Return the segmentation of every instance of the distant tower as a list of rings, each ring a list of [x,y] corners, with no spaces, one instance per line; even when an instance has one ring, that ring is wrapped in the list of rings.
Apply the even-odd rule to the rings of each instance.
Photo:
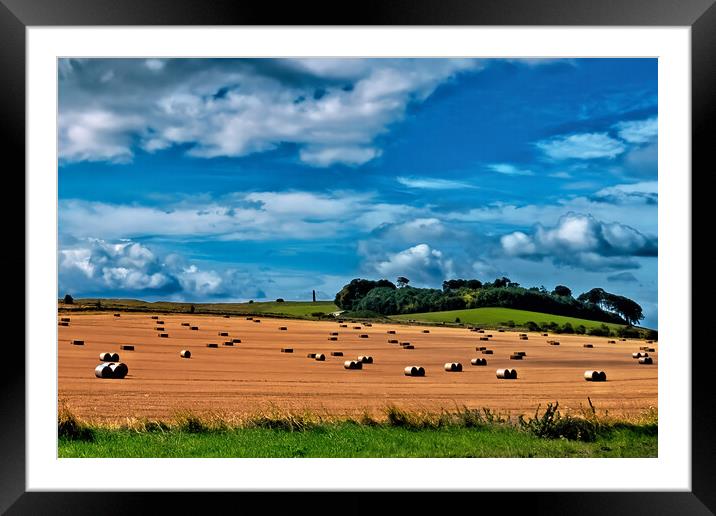
[[[312,292],[312,297],[314,304],[316,301],[316,293],[314,289]]]

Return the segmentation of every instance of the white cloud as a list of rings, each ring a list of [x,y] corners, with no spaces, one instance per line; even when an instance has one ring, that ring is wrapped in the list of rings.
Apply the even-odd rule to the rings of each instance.
[[[385,260],[376,262],[373,267],[382,277],[393,278],[399,276],[405,276],[415,285],[434,285],[449,277],[454,276],[452,260],[446,259],[441,251],[433,248],[423,243],[390,255]]]
[[[634,143],[638,144],[647,143],[655,140],[658,134],[658,120],[656,116],[645,120],[620,122],[614,126],[621,138],[630,143]]]
[[[557,172],[549,174],[548,173],[549,177],[551,177],[561,179],[570,179],[573,177],[570,173],[563,171],[559,171],[561,172]]]
[[[531,176],[535,174],[530,170],[524,169],[520,169],[511,164],[500,163],[496,164],[491,164],[486,167],[493,171],[501,174],[519,176]]]
[[[189,154],[198,157],[237,157],[272,149],[283,143],[298,144],[300,159],[311,166],[324,167],[336,164],[361,165],[381,155],[374,139],[404,117],[408,104],[425,101],[439,85],[462,71],[478,69],[479,62],[465,59],[275,60],[229,60],[202,62],[194,60],[150,60],[143,61],[121,60],[91,60],[63,65],[66,71],[60,83],[60,141],[73,143],[60,145],[60,157],[68,161],[99,160],[127,161],[132,158],[136,146],[152,153],[179,144],[190,144]],[[114,78],[101,89],[88,84],[87,78],[105,74],[111,62]],[[98,111],[114,121],[111,130],[88,123],[88,115]]]
[[[466,189],[464,188],[471,189],[478,188],[476,185],[461,181],[438,178],[416,177],[406,177],[400,176],[395,179],[402,185],[410,188],[419,189],[443,190]]]
[[[560,218],[556,226],[548,227],[537,224],[531,234],[516,232],[505,235],[501,238],[502,249],[509,256],[514,256],[540,259],[548,256],[555,262],[584,268],[590,270],[608,270],[638,267],[632,258],[636,256],[653,257],[657,256],[657,242],[655,237],[646,236],[633,228],[619,223],[605,223],[583,214],[569,213]]]
[[[607,158],[611,159],[623,153],[626,149],[625,145],[620,141],[612,138],[606,133],[583,133],[556,137],[551,139],[538,142],[536,146],[552,159],[560,160],[569,159],[588,159]]]

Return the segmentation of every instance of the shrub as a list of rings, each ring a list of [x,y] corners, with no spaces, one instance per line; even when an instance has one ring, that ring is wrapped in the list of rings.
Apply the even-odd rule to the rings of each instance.
[[[563,333],[571,334],[575,333],[575,331],[571,324],[572,323],[567,322],[562,326],[561,331]]]
[[[74,301],[72,296],[69,294],[65,294],[63,302],[66,304],[73,304]]]
[[[282,298],[277,298],[276,301],[278,303],[283,303],[284,301],[284,299]]]
[[[609,329],[610,328],[603,324],[599,327],[591,328],[588,332],[589,335],[594,336],[600,336],[607,337],[611,335],[611,333]]]
[[[77,419],[66,407],[62,407],[58,414],[58,437],[71,440],[94,441],[94,434],[91,429]]]
[[[532,321],[528,321],[525,325],[526,328],[530,331],[539,331],[540,329],[539,325],[536,323]]]
[[[456,317],[455,319],[455,323],[461,323],[461,321],[459,317]]]
[[[575,333],[580,335],[584,335],[586,332],[586,327],[583,325],[578,325],[575,329]]]
[[[561,438],[586,442],[592,442],[596,440],[599,429],[599,422],[594,418],[579,418],[571,416],[562,416],[558,409],[558,402],[553,403],[548,403],[547,408],[542,416],[539,416],[539,406],[534,417],[527,420],[521,415],[518,420],[523,430],[527,431],[538,437],[542,438],[557,439]]]

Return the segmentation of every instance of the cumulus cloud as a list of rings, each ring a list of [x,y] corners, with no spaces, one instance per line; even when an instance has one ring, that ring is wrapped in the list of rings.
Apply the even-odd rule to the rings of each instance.
[[[606,133],[585,133],[557,137],[535,143],[535,145],[549,157],[556,160],[573,159],[590,159],[605,158],[612,159],[626,151],[626,147],[623,142],[611,137]]]
[[[658,185],[657,181],[646,181],[636,183],[615,185],[615,186],[601,189],[594,194],[594,198],[603,202],[607,202],[615,204],[626,204],[630,203],[641,204],[649,204],[656,205],[658,201]]]
[[[419,189],[438,190],[473,189],[478,187],[473,184],[461,181],[438,178],[420,177],[407,177],[399,176],[396,179],[400,184],[409,188]]]
[[[537,224],[530,234],[518,231],[502,236],[501,241],[503,251],[509,256],[536,259],[550,258],[556,263],[580,267],[590,270],[607,270],[637,268],[638,264],[632,258],[637,257],[656,257],[658,247],[656,237],[646,236],[633,228],[619,223],[607,223],[596,220],[592,216],[574,213],[569,213],[560,218],[556,226],[548,227]]]
[[[657,117],[652,117],[644,120],[628,121],[620,122],[614,126],[618,133],[620,138],[630,143],[642,144],[650,142],[656,139],[658,134],[658,122]]]
[[[521,176],[530,176],[535,174],[530,170],[517,168],[516,166],[509,164],[501,163],[496,164],[490,164],[487,168],[495,172],[506,175]]]
[[[432,248],[428,245],[423,243],[390,255],[385,260],[376,262],[373,268],[383,277],[393,278],[399,276],[404,276],[410,279],[413,284],[420,285],[434,285],[449,277],[454,276],[453,261],[444,257],[440,250]]]
[[[310,166],[323,167],[335,164],[360,165],[380,156],[381,150],[374,140],[394,123],[402,119],[409,104],[423,102],[440,85],[462,71],[479,69],[479,61],[464,59],[342,59],[212,60],[170,59],[164,60],[91,59],[81,61],[60,60],[60,103],[59,126],[60,158],[65,161],[84,161],[101,160],[123,162],[131,160],[137,148],[152,152],[182,144],[188,145],[190,155],[206,158],[243,156],[272,149],[283,143],[293,143],[299,147],[298,158]],[[101,82],[111,66],[112,81]]]

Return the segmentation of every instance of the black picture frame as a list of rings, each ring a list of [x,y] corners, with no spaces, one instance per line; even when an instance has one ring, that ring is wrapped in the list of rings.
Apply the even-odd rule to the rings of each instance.
[[[5,164],[12,163],[16,170],[25,169],[25,29],[32,26],[142,25],[147,26],[189,25],[393,25],[402,26],[429,25],[674,26],[691,27],[692,119],[692,171],[699,170],[706,178],[713,169],[713,132],[716,95],[716,0],[498,0],[478,1],[456,0],[365,0],[357,4],[247,2],[223,0],[0,0],[0,128],[3,137],[0,141]],[[0,512],[10,514],[121,514],[149,512],[156,502],[164,512],[188,513],[232,502],[239,496],[243,507],[253,507],[256,503],[276,508],[283,502],[299,508],[302,501],[314,511],[362,512],[379,502],[383,510],[403,510],[397,497],[381,502],[358,492],[322,494],[317,502],[315,493],[234,493],[133,493],[25,492],[25,353],[21,346],[5,346],[0,397]],[[716,509],[716,455],[713,394],[708,361],[698,360],[698,351],[712,344],[701,328],[694,327],[690,342],[678,343],[692,346],[692,490],[688,492],[508,492],[469,494],[474,500],[451,494],[451,505],[457,501],[476,508],[474,496],[479,496],[483,509],[497,501],[510,511],[533,511],[555,514],[713,514]],[[5,270],[27,270],[24,251],[25,227],[8,223],[5,236],[14,243],[15,253],[3,253],[0,261]],[[691,172],[692,206],[704,206],[709,188],[692,188],[697,175]],[[708,217],[698,217],[692,207],[692,235],[707,234]],[[707,320],[706,308],[694,299],[683,301],[692,305],[692,321]],[[692,274],[702,278],[708,258],[698,259],[692,248]],[[13,189],[14,203],[24,203],[24,180]],[[411,507],[426,507],[425,493],[412,493]],[[8,291],[23,293],[17,276]],[[13,303],[20,303],[19,296],[13,296]]]

